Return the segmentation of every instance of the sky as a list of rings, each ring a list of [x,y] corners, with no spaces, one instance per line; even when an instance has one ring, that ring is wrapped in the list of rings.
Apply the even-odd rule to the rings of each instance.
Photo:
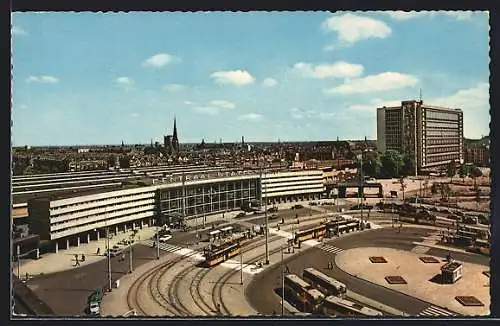
[[[17,146],[109,144],[163,142],[163,135],[171,134],[175,116],[180,143],[222,142],[249,141],[295,141],[376,138],[376,107],[398,105],[403,100],[419,99],[420,93],[425,104],[461,108],[464,113],[464,137],[476,138],[489,134],[489,18],[487,12],[381,12],[353,12],[153,13],[12,13],[12,145]]]

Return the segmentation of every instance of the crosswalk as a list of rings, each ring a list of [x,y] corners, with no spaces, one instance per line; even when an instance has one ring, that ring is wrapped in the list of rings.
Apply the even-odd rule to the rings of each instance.
[[[180,250],[184,248],[177,246],[165,243],[160,243],[159,246],[160,250],[171,252],[175,252]],[[150,240],[147,240],[143,241],[143,244],[147,246],[153,246],[153,244],[155,241],[148,239]]]
[[[453,312],[446,310],[446,309],[431,305],[416,315],[422,317],[441,316],[457,316],[457,314]]]
[[[335,254],[337,254],[343,251],[343,249],[335,247],[335,246],[330,245],[326,244],[327,245],[320,246],[318,247],[322,250]]]

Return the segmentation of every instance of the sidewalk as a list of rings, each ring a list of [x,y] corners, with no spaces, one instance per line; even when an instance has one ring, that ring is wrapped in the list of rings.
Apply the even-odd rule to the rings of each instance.
[[[48,274],[67,270],[76,269],[74,256],[76,253],[81,260],[81,254],[85,255],[85,262],[80,262],[80,267],[106,258],[105,254],[106,242],[105,237],[99,240],[88,243],[82,243],[77,247],[75,246],[68,249],[60,249],[58,253],[48,253],[44,254],[37,260],[27,260],[21,261],[20,268],[20,275],[22,279],[26,274],[33,275]],[[156,227],[145,227],[139,230],[135,238],[137,243],[150,238],[155,234]],[[131,230],[126,233],[121,232],[114,236],[109,241],[110,248],[121,241],[130,237],[132,231]],[[14,274],[17,275],[17,263],[13,263]],[[100,247],[100,255],[95,254]]]

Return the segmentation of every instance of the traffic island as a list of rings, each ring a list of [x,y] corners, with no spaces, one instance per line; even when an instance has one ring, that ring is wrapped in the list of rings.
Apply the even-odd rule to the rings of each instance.
[[[456,296],[455,299],[464,306],[484,306],[484,304],[474,296]]]
[[[419,257],[419,259],[423,262],[427,264],[428,263],[439,263],[440,261],[434,257],[428,256],[422,256],[424,257]]]
[[[388,283],[392,285],[397,284],[407,284],[406,280],[403,277],[399,276],[386,276],[385,279],[387,282]]]
[[[387,260],[382,256],[373,256],[369,257],[369,259],[371,262],[372,263],[387,263]]]

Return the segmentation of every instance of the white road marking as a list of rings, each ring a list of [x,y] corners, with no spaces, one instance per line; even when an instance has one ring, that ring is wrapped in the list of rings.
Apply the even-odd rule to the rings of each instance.
[[[417,315],[418,316],[457,316],[457,314],[455,313],[436,306],[429,306]]]

